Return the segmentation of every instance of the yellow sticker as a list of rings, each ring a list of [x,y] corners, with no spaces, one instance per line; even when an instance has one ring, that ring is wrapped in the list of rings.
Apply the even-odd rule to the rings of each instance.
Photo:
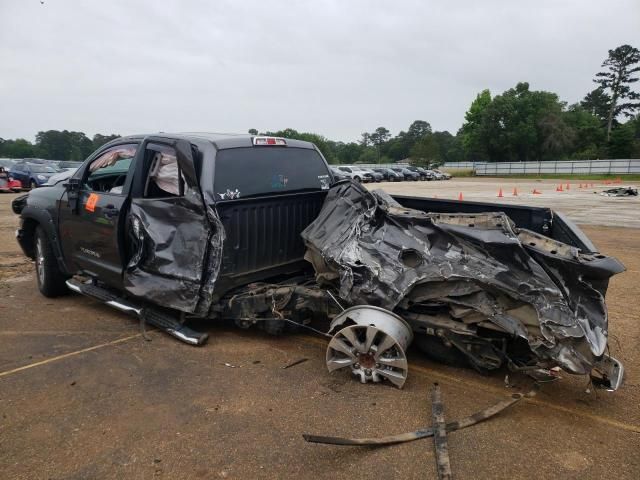
[[[100,198],[98,194],[92,192],[89,196],[85,205],[85,210],[89,212],[94,212],[96,204]]]

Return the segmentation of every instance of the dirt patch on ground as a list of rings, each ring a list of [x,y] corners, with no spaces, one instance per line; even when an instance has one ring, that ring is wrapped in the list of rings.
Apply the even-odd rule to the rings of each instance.
[[[136,320],[78,294],[49,300],[38,293],[30,262],[21,263],[13,235],[17,221],[7,208],[8,195],[0,197],[0,250],[5,251],[0,308],[0,469],[3,478],[19,479],[150,478],[280,478],[285,479],[436,478],[432,441],[424,440],[382,449],[362,449],[311,445],[303,441],[301,433],[359,436],[377,436],[414,430],[430,424],[429,387],[435,380],[442,386],[447,420],[459,419],[510,395],[515,389],[505,388],[504,371],[485,376],[472,371],[434,364],[414,350],[409,350],[410,374],[403,391],[384,385],[361,385],[342,372],[327,373],[324,363],[325,339],[304,335],[273,337],[256,330],[243,331],[213,322],[193,325],[209,332],[212,339],[202,348],[189,347],[155,331],[150,342],[142,340]],[[534,471],[536,478],[640,479],[640,358],[637,346],[640,339],[640,243],[637,229],[591,226],[583,228],[603,253],[619,257],[628,270],[612,279],[608,295],[612,353],[623,361],[627,370],[627,384],[615,394],[587,391],[586,378],[562,374],[562,380],[544,386],[535,399],[525,401],[488,422],[449,435],[449,448],[453,472],[457,478],[528,479]],[[304,356],[310,360],[285,371],[280,367]],[[511,375],[511,382],[526,387],[524,379]]]

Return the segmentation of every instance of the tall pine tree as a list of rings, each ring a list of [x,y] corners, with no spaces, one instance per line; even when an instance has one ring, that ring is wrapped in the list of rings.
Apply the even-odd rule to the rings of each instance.
[[[607,70],[597,73],[594,81],[604,90],[608,90],[610,101],[607,122],[607,141],[610,140],[612,124],[615,118],[621,114],[632,116],[635,111],[640,108],[640,102],[635,101],[640,99],[640,95],[632,90],[630,85],[639,79],[633,75],[640,70],[640,50],[629,45],[623,45],[608,52],[609,56],[602,64]]]

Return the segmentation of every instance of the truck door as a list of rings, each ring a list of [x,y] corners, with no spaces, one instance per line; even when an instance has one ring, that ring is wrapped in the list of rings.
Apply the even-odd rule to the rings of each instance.
[[[84,271],[115,287],[121,286],[123,266],[122,257],[123,247],[119,241],[126,214],[126,202],[127,198],[126,183],[132,172],[132,161],[137,149],[137,144],[124,144],[109,148],[100,153],[73,177],[76,181],[75,190],[68,189],[59,203],[59,232],[64,256],[70,271]],[[71,197],[78,198],[71,201]]]
[[[211,232],[194,162],[191,144],[187,141],[150,137],[143,144],[143,161],[137,164],[134,185],[132,191],[130,223],[128,237],[131,246],[128,263],[124,275],[124,288],[131,294],[157,304],[187,312],[195,312],[199,302],[201,287],[207,274],[206,262]]]

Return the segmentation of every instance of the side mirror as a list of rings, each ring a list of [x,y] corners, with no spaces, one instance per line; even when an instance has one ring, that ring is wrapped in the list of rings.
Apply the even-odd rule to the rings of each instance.
[[[67,199],[68,205],[71,209],[72,213],[78,213],[79,195],[81,183],[80,179],[76,178],[69,178],[67,182],[63,184],[67,191]]]
[[[66,191],[74,191],[76,192],[80,190],[81,181],[77,178],[69,178],[67,182],[62,185],[68,190]]]

